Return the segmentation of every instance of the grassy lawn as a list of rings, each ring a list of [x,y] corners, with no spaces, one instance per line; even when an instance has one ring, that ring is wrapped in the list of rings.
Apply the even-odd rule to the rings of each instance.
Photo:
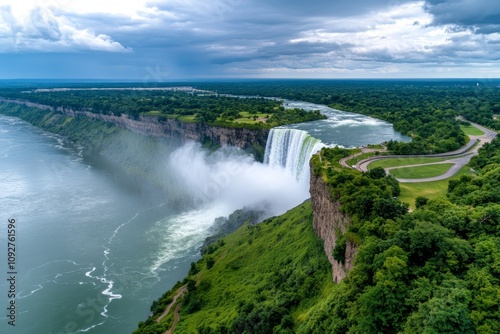
[[[153,110],[154,111],[145,112],[141,113],[141,115],[148,116],[160,116],[162,115],[161,111],[157,111]]]
[[[440,164],[423,166],[416,167],[400,168],[388,171],[390,174],[396,178],[409,179],[414,179],[431,177],[435,177],[443,174],[450,169],[453,164],[449,163],[444,164]]]
[[[189,122],[193,123],[196,122],[195,115],[184,115],[186,116],[182,116],[178,117],[179,120],[183,122]]]
[[[387,158],[389,159],[378,160],[373,162],[368,165],[368,169],[372,169],[376,167],[380,167],[384,168],[395,167],[410,165],[421,164],[435,162],[444,161],[444,158]]]
[[[360,161],[364,159],[369,158],[375,156],[375,152],[371,152],[367,153],[364,153],[358,156],[348,160],[347,163],[352,166],[357,164]]]
[[[457,178],[463,175],[470,175],[470,170],[468,166],[464,166],[457,174],[451,178],[444,180],[431,182],[415,183],[400,183],[401,193],[399,199],[403,202],[409,204],[411,209],[415,211],[415,201],[416,197],[422,196],[431,199],[442,197],[446,196],[448,184],[448,181],[451,179]]]
[[[460,125],[460,127],[465,134],[469,136],[479,136],[484,135],[484,132],[471,125],[467,126]]]
[[[252,114],[248,112],[239,112],[240,118],[235,119],[234,122],[242,124],[255,124],[259,122],[266,122],[268,118],[268,114],[267,114],[262,113]],[[258,118],[254,119],[254,117],[255,116]]]

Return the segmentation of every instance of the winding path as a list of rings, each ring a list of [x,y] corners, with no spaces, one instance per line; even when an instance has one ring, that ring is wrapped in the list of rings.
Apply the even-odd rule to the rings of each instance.
[[[185,285],[178,290],[177,294],[173,297],[172,301],[167,307],[165,310],[157,320],[157,323],[160,323],[163,319],[165,317],[169,314],[170,310],[172,307],[176,302],[179,297],[183,296],[187,289],[187,286]],[[175,323],[174,321],[174,325],[175,327]]]
[[[163,334],[172,334],[179,320],[179,312],[181,305],[182,304],[178,304],[175,309],[174,312],[174,321],[172,327]]]
[[[472,125],[483,132],[484,134],[480,136],[470,136],[470,141],[463,147],[458,150],[446,153],[425,155],[391,155],[369,158],[359,161],[356,166],[350,166],[345,162],[349,159],[361,154],[361,153],[345,158],[340,161],[341,165],[345,167],[354,168],[360,171],[364,172],[368,171],[368,165],[372,162],[383,159],[394,158],[404,158],[441,157],[445,158],[450,157],[454,159],[437,162],[423,164],[402,166],[386,168],[386,171],[397,168],[403,168],[448,163],[453,163],[453,166],[445,173],[437,177],[413,179],[396,179],[400,182],[407,183],[417,183],[444,180],[456,174],[463,166],[467,165],[472,157],[478,154],[478,150],[486,143],[490,142],[496,137],[497,132],[488,129],[475,123],[469,122]],[[463,121],[467,121],[462,117],[457,118]]]

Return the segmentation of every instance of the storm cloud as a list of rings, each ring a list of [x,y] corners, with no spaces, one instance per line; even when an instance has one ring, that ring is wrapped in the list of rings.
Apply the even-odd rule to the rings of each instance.
[[[140,0],[120,1],[28,0],[22,8],[12,0],[0,0],[0,59],[5,66],[0,67],[0,77],[101,78],[172,80],[178,78],[247,77],[442,77],[498,75],[497,65],[500,48],[500,3],[486,0],[428,0],[424,1],[398,0],[312,0],[305,2],[301,0],[218,0],[210,2],[199,0]],[[24,61],[43,63],[43,67],[21,66]]]

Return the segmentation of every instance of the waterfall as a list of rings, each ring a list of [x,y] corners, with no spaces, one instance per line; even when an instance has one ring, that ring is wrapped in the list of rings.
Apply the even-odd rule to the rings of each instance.
[[[270,132],[267,140],[264,163],[272,167],[282,167],[288,172],[295,176],[296,179],[300,181],[309,178],[309,161],[312,155],[325,146],[320,140],[311,136],[305,131],[294,129],[273,128]]]

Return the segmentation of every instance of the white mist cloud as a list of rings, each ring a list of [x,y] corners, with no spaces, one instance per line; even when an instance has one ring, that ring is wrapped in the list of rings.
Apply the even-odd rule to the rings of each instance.
[[[254,161],[251,157],[243,155],[239,152],[220,150],[209,155],[198,144],[188,143],[171,154],[168,169],[181,180],[198,206],[211,205],[228,208],[228,213],[244,207],[266,207],[270,215],[281,214],[299,204],[309,197],[309,180],[298,181],[295,177],[281,168],[274,168]]]

